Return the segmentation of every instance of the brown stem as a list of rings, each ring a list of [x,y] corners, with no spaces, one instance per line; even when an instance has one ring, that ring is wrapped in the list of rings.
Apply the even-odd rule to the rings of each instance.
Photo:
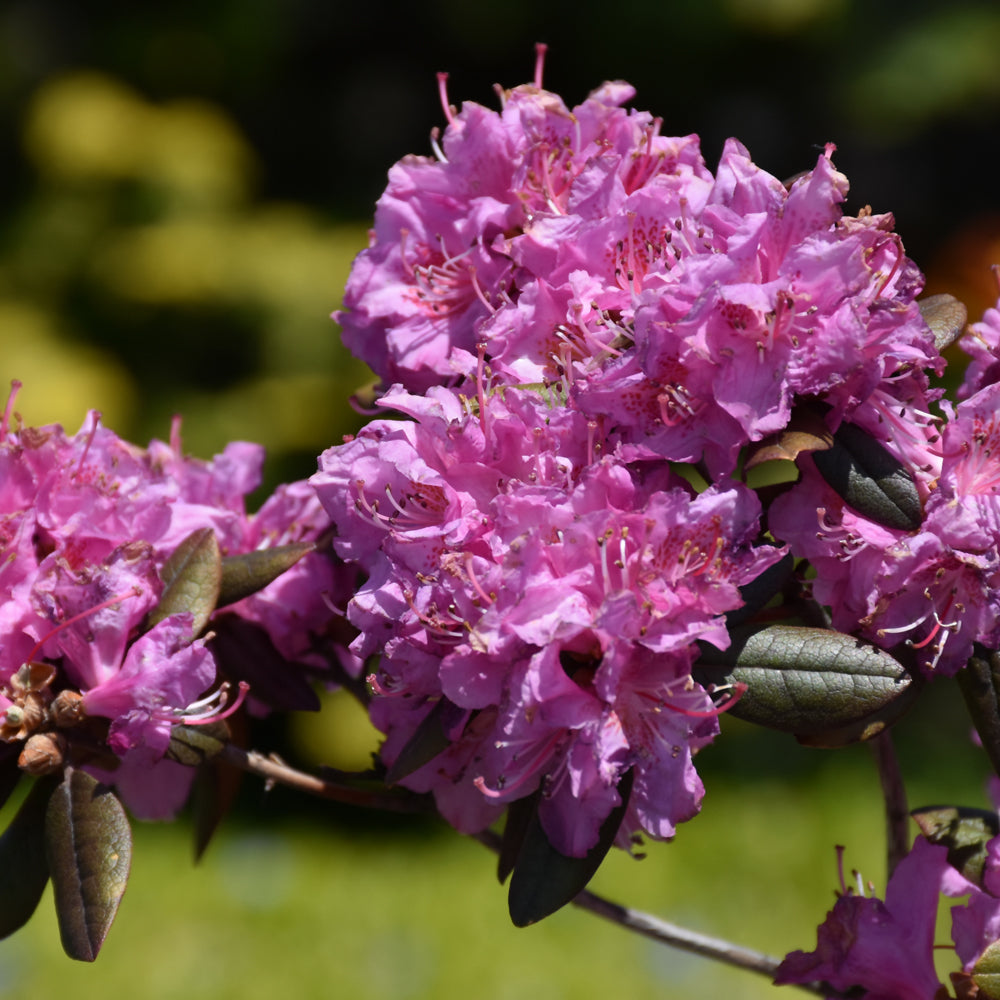
[[[909,851],[909,813],[905,789],[898,761],[891,738],[891,731],[887,728],[869,741],[874,754],[879,774],[885,805],[887,837],[887,858],[888,876],[892,875],[899,863]]]
[[[434,813],[435,809],[432,797],[401,789],[364,788],[347,781],[325,780],[295,769],[275,756],[266,756],[256,751],[247,751],[227,743],[217,757],[240,769],[264,778],[269,783],[276,782],[309,794],[351,805],[404,813]]]
[[[723,940],[696,933],[641,911],[621,906],[585,889],[573,900],[573,904],[607,920],[661,943],[766,976],[773,980],[780,963],[779,959]],[[267,757],[255,751],[245,751],[228,743],[219,754],[220,758],[245,771],[313,795],[353,805],[405,812],[434,812],[432,797],[399,790],[360,789],[345,781],[325,780],[298,770],[273,756]],[[794,985],[822,997],[836,997],[838,992],[819,982]],[[501,837],[490,831],[486,831],[474,837],[494,852],[500,851]]]
[[[720,939],[697,933],[644,912],[617,904],[588,890],[583,890],[571,903],[611,922],[663,944],[775,979],[781,959]],[[824,998],[837,997],[840,993],[822,981],[801,984],[790,984]],[[501,838],[488,830],[473,837],[496,853],[500,850]]]

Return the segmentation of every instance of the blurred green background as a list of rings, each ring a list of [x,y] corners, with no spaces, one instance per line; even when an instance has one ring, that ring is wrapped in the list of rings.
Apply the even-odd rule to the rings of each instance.
[[[625,78],[638,88],[637,106],[661,115],[668,135],[699,131],[710,167],[730,134],[741,138],[759,164],[782,178],[812,166],[823,142],[837,142],[836,164],[852,181],[848,210],[894,211],[908,251],[928,272],[928,290],[957,293],[975,318],[997,295],[990,265],[1000,260],[1000,189],[993,177],[1000,139],[1000,10],[994,4],[841,0],[662,0],[607,4],[510,1],[498,9],[434,0],[419,5],[308,0],[151,0],[140,5],[104,0],[8,0],[0,6],[0,382],[24,380],[17,407],[28,422],[79,426],[92,406],[123,436],[141,442],[168,435],[170,415],[182,412],[187,450],[206,458],[235,437],[269,446],[268,484],[311,474],[318,452],[358,425],[346,398],[369,377],[341,348],[330,318],[391,163],[409,152],[427,153],[430,128],[443,124],[433,73],[448,69],[451,100],[494,104],[493,83],[513,85],[531,78],[535,40],[550,43],[545,82],[574,104],[606,78]],[[587,998],[607,995],[774,997],[769,984],[657,947],[577,912],[562,912],[534,929],[513,930],[486,851],[429,822],[355,815],[246,782],[237,813],[197,868],[191,866],[186,825],[138,827],[132,882],[106,949],[92,968],[61,957],[48,899],[29,929],[0,945],[0,995],[21,998],[64,989],[79,997],[271,997],[286,989],[303,998]],[[595,887],[614,898],[764,950],[810,947],[837,880],[833,844],[847,844],[847,862],[883,887],[882,826],[877,784],[865,747],[822,754],[726,720],[724,738],[699,758],[708,791],[704,813],[640,863],[620,854],[605,865]],[[968,744],[967,727],[950,689],[936,686],[898,730],[914,806],[938,800],[983,804],[984,765]],[[376,739],[349,703],[335,696],[322,716],[264,726],[255,742],[307,764],[363,765]]]

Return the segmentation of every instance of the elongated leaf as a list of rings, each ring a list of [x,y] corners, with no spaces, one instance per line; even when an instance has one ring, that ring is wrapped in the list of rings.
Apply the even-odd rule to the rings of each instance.
[[[917,686],[905,668],[887,653],[854,638],[826,629],[779,625],[756,629],[734,629],[730,648],[722,652],[706,643],[700,644],[701,656],[692,673],[701,685],[746,684],[747,690],[729,713],[760,725],[788,732],[815,746],[836,746],[873,736],[901,715],[916,694]]]
[[[926,839],[935,844],[942,844],[948,848],[948,860],[965,878],[981,886],[986,857],[986,845],[1000,830],[1000,822],[996,812],[965,807],[935,806],[915,810],[910,813]]]
[[[0,809],[5,804],[19,783],[23,774],[18,765],[18,757],[21,750],[21,744],[13,743],[0,746]]]
[[[764,438],[758,443],[749,445],[745,465],[747,471],[768,461],[794,461],[801,453],[825,450],[833,445],[833,435],[825,423],[823,414],[815,405],[798,405],[793,412],[786,427],[779,432]]]
[[[222,750],[229,739],[229,727],[225,721],[217,721],[206,725],[179,725],[172,727],[169,743],[165,754],[168,758],[186,766],[195,767],[212,759]]]
[[[194,857],[196,861],[200,860],[223,820],[227,816],[236,800],[244,772],[222,761],[214,760],[200,767],[195,781],[192,798],[194,821]]]
[[[195,862],[200,860],[221,824],[235,803],[244,773],[215,754],[199,766],[191,800],[193,808],[194,856]],[[237,747],[246,748],[249,740],[249,724],[246,712],[237,712],[225,721],[212,724],[209,728],[225,727],[227,731],[227,741]]]
[[[996,773],[1000,776],[1000,700],[997,695],[1000,690],[1000,656],[995,652],[986,650],[977,644],[974,648],[974,654],[963,669],[958,672],[956,679],[985,751]]]
[[[258,592],[272,582],[309,552],[315,549],[313,542],[300,542],[223,558],[220,590],[217,607],[223,607]]]
[[[632,772],[628,772],[618,785],[621,803],[602,824],[597,844],[582,858],[566,857],[552,846],[540,823],[536,809],[530,820],[512,874],[508,897],[509,913],[515,926],[524,927],[543,919],[573,900],[588,884],[614,842],[626,810],[632,783]]]
[[[448,734],[453,727],[460,723],[467,713],[446,698],[441,697],[420,723],[388,770],[385,779],[386,785],[392,785],[427,764],[451,745],[452,741]]]
[[[278,652],[266,631],[254,623],[228,612],[222,612],[213,621],[214,636],[211,646],[220,669],[231,681],[247,681],[252,696],[279,711],[318,711],[320,707],[319,699],[309,680],[309,676],[303,665],[288,661]]]
[[[157,608],[149,616],[150,628],[172,614],[189,612],[195,615],[191,634],[196,637],[203,631],[218,601],[222,575],[220,550],[214,531],[210,528],[203,528],[195,531],[182,542],[164,565],[161,575],[164,585],[164,590]]]
[[[526,836],[537,811],[540,792],[536,792],[534,795],[513,801],[507,809],[506,818],[498,859],[497,878],[502,885],[514,869]]]
[[[782,589],[790,578],[794,568],[794,557],[788,552],[781,560],[769,567],[751,582],[740,587],[740,596],[745,602],[743,606],[726,614],[726,625],[731,629],[741,624],[766,606]]]
[[[971,978],[979,990],[975,1000],[1000,1000],[1000,941],[991,944],[987,947],[977,961],[971,973]]]
[[[45,848],[54,890],[57,914],[63,947],[69,957],[83,961],[94,961],[112,924],[126,887],[131,861],[131,833],[124,809],[113,793],[84,771],[67,767],[63,781],[54,791],[48,805],[45,823]]]
[[[49,777],[35,782],[11,823],[0,837],[0,938],[5,938],[23,926],[33,914],[48,882],[49,872],[45,854],[45,816],[50,797],[57,783],[56,779]]]
[[[933,332],[936,346],[939,351],[943,351],[958,339],[965,327],[967,320],[967,309],[963,303],[950,294],[937,294],[925,297],[917,303],[923,318]]]
[[[871,520],[887,527],[912,531],[920,527],[923,517],[919,495],[909,471],[882,445],[861,428],[844,422],[835,433],[832,448],[813,452],[813,459],[822,476],[847,504]]]

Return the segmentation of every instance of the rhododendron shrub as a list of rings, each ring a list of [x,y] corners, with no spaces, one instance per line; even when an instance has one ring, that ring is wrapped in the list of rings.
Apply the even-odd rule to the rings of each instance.
[[[498,106],[449,105],[444,74],[438,77],[446,125],[431,135],[431,156],[408,156],[393,167],[338,313],[345,343],[378,377],[373,417],[357,434],[325,450],[310,481],[283,485],[252,515],[243,504],[260,479],[260,449],[237,442],[207,463],[183,456],[178,433],[143,450],[121,441],[91,414],[78,434],[20,426],[9,404],[0,439],[0,706],[7,772],[39,776],[4,841],[16,845],[45,839],[48,861],[19,880],[0,926],[8,934],[27,919],[51,873],[66,950],[93,959],[125,885],[120,872],[88,882],[87,861],[123,839],[122,801],[140,818],[174,815],[199,769],[242,769],[353,804],[433,811],[498,850],[513,922],[527,925],[574,901],[678,946],[716,955],[825,996],[941,1000],[951,994],[934,967],[934,928],[941,895],[967,900],[952,910],[955,997],[1000,998],[1000,823],[995,810],[952,805],[914,811],[920,834],[913,847],[889,731],[929,687],[958,683],[987,758],[1000,774],[1000,311],[991,310],[965,333],[965,308],[949,296],[920,297],[924,281],[888,214],[844,210],[849,187],[828,144],[807,171],[785,182],[766,172],[734,138],[710,168],[695,136],[666,136],[661,119],[627,108],[632,88],[609,81],[572,108],[542,85],[542,46],[533,84],[497,91]],[[883,899],[857,875],[818,928],[816,951],[753,957],[580,893],[610,849],[681,836],[706,794],[696,755],[724,732],[727,712],[823,749],[870,740],[886,792],[890,870]],[[249,715],[317,707],[311,683],[342,684],[363,703],[384,738],[372,772],[314,778],[239,745]],[[943,398],[944,351],[956,341],[971,359],[955,401]],[[78,843],[82,820],[96,840]]]

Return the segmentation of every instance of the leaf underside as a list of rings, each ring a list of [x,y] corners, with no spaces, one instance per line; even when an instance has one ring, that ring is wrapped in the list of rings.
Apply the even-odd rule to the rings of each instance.
[[[124,809],[113,793],[84,771],[67,767],[63,782],[56,788],[49,801],[45,822],[45,848],[54,890],[56,909],[63,947],[68,957],[82,961],[94,961],[113,922],[126,887],[131,861],[131,833]]]

